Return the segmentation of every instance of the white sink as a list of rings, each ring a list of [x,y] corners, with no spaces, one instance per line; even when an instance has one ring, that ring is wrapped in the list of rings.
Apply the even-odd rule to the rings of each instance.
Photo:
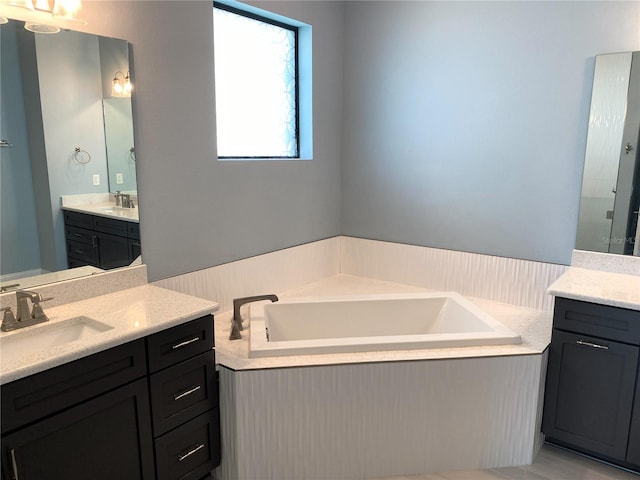
[[[3,361],[12,361],[33,353],[46,351],[52,348],[91,337],[113,329],[111,326],[84,316],[79,316],[62,321],[51,323],[45,323],[13,332],[0,335],[0,355]]]

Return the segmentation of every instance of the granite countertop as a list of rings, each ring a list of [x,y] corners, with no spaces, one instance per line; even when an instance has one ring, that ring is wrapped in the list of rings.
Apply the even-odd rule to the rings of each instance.
[[[108,218],[112,218],[137,223],[139,223],[139,217],[138,208],[128,208],[118,207],[114,204],[116,203],[107,202],[103,203],[82,204],[74,205],[63,205],[61,209],[65,210],[72,211],[94,215]]]
[[[640,276],[580,268],[570,267],[564,274],[549,287],[548,293],[555,296],[594,303],[625,308],[640,311]]]
[[[49,308],[44,305],[49,322],[11,332],[0,333],[0,384],[4,384],[125,343],[217,311],[218,303],[149,285],[144,285],[84,300]],[[2,353],[2,340],[48,325],[52,326],[57,322],[61,322],[79,316],[85,316],[113,327],[113,329],[93,335],[85,339],[75,341],[37,352],[12,360]]]
[[[470,297],[465,297],[505,325],[521,335],[522,341],[521,345],[508,345],[473,347],[443,348],[370,352],[287,356],[260,358],[249,358],[249,330],[244,330],[242,340],[229,341],[232,311],[224,312],[215,316],[216,362],[233,370],[246,370],[300,366],[346,364],[373,362],[401,361],[519,355],[540,354],[549,346],[552,327],[552,313],[541,311]],[[314,283],[277,294],[281,298],[340,295],[430,292],[426,289],[350,275],[341,274]]]

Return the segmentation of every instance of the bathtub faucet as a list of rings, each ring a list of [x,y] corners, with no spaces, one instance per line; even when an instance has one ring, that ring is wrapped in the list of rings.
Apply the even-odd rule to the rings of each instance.
[[[261,295],[238,298],[233,300],[233,308],[234,306],[233,317],[231,327],[230,340],[236,340],[241,338],[241,332],[243,329],[240,311],[241,306],[248,303],[257,301],[268,300],[272,302],[276,302],[279,300],[277,296],[273,294],[268,294],[266,295]]]

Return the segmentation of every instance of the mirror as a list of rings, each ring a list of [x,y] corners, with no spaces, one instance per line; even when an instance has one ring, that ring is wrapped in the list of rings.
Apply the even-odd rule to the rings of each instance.
[[[119,92],[114,88],[115,78],[122,88],[130,79],[129,46],[126,41],[66,30],[53,34],[37,34],[24,30],[23,22],[12,20],[0,26],[0,70],[1,74],[0,121],[1,214],[0,221],[0,287],[19,284],[19,289],[103,271],[97,266],[81,266],[69,269],[62,204],[62,197],[75,208],[82,210],[89,203],[114,202],[113,192],[120,191],[131,196],[136,208],[127,213],[127,221],[137,223],[137,196],[133,124],[130,91]]]
[[[640,129],[640,52],[625,52],[596,56],[583,179],[576,243],[576,249],[639,256],[639,245],[638,212],[640,208],[640,174],[638,148]]]

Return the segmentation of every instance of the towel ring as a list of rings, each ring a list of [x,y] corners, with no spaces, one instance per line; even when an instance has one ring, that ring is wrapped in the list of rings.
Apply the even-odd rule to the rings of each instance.
[[[129,150],[129,158],[134,162],[136,161],[135,148],[136,147],[131,147]]]
[[[87,151],[83,150],[79,147],[75,147],[73,157],[75,161],[81,164],[88,164],[91,160],[91,156]]]

